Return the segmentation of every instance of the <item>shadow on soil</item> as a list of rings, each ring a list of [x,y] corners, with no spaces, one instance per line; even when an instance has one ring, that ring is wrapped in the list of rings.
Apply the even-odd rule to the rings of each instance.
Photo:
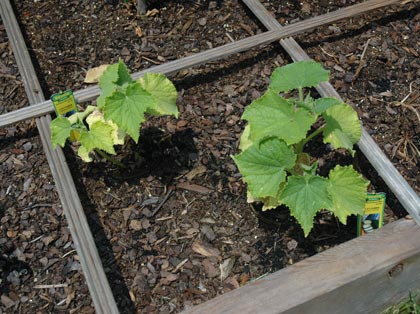
[[[85,165],[84,174],[96,178],[103,178],[104,182],[109,186],[114,186],[126,182],[130,184],[138,184],[138,179],[152,176],[159,179],[165,185],[172,183],[174,177],[178,176],[181,172],[192,168],[193,164],[197,160],[198,154],[194,142],[194,134],[191,129],[187,129],[170,134],[155,127],[150,127],[141,130],[140,140],[137,144],[130,139],[126,144],[117,151],[116,158],[124,164],[126,168],[120,168],[115,166],[110,162]]]
[[[15,5],[12,0],[12,6],[20,27],[19,27],[23,37],[29,53],[31,60],[31,62],[34,68],[36,73],[40,74],[43,73],[42,69],[35,55],[34,50],[28,36],[26,32],[26,28],[22,25],[21,20],[21,18],[19,14],[19,10],[17,10]],[[38,80],[43,93],[44,93],[45,98],[48,99],[52,94],[47,83],[45,79],[46,75],[37,75]]]
[[[199,6],[204,10],[206,10],[208,6],[208,1],[204,1],[204,3],[200,3],[200,1],[196,2],[191,1],[179,0],[148,0],[147,2],[146,0],[148,10],[150,10],[154,8],[159,9],[166,6],[168,2],[178,3],[182,5],[191,6]],[[217,8],[221,8],[223,3],[223,0],[215,0],[216,2]],[[118,2],[119,1],[107,0],[110,2],[117,4]]]
[[[173,81],[178,90],[185,89],[185,90],[201,85],[206,84],[210,84],[218,81],[221,77],[225,77],[236,73],[242,70],[248,69],[262,61],[268,61],[272,60],[282,52],[280,44],[276,43],[272,43],[270,47],[264,48],[264,50],[254,55],[247,58],[242,59],[242,60],[226,66],[224,62],[221,63],[222,66],[218,67],[218,69],[211,70],[210,72],[191,75],[181,79],[175,78],[174,77]],[[283,53],[283,58],[291,60],[287,55]]]
[[[100,162],[90,164],[80,163],[75,160],[68,160],[77,189],[81,201],[101,259],[107,274],[107,278],[112,290],[120,312],[127,314],[135,313],[135,306],[129,295],[129,289],[126,285],[111,245],[100,219],[98,211],[87,193],[87,188],[83,182],[83,177],[90,176],[97,179],[102,178],[108,185],[116,185],[126,182],[133,184],[138,184],[138,178],[154,176],[167,183],[168,183],[183,170],[190,168],[197,157],[197,153],[193,140],[193,132],[189,129],[172,134],[168,134],[156,128],[152,127],[141,130],[141,139],[138,144],[131,141],[116,154],[127,167],[126,169],[120,169],[112,166],[110,162],[104,163]],[[65,148],[68,159],[76,159],[73,152],[68,146]]]
[[[74,180],[76,188],[85,212],[88,223],[92,234],[109,283],[119,310],[123,314],[130,314],[135,313],[135,305],[131,300],[129,294],[129,290],[125,283],[121,270],[117,262],[110,242],[100,221],[100,217],[96,208],[90,199],[86,191],[86,187],[82,181],[83,176],[73,161],[68,163]],[[73,152],[69,151],[66,151],[66,156],[71,156]],[[64,150],[69,150],[68,147]]]
[[[275,242],[281,240],[286,234],[288,239],[293,239],[298,243],[298,247],[304,251],[309,257],[318,253],[318,248],[325,245],[330,246],[337,245],[350,240],[356,237],[356,228],[357,218],[353,216],[349,217],[346,225],[339,222],[333,215],[328,212],[320,212],[315,216],[313,229],[307,237],[305,237],[301,227],[290,213],[290,211],[286,206],[281,206],[275,209],[262,212],[262,204],[257,204],[252,209],[256,214],[258,218],[260,227],[273,233],[272,242],[274,243],[270,246],[276,248]],[[284,261],[284,254],[281,249],[277,250],[275,249],[268,254],[263,254],[275,270],[282,268]]]
[[[223,77],[251,67],[259,62],[264,61],[272,60],[281,53],[283,58],[290,61],[290,57],[285,53],[279,42],[273,42],[265,49],[254,56],[242,60],[233,64],[207,73],[192,75],[182,79],[175,79],[174,82],[179,89],[188,89],[203,84],[209,84]],[[379,18],[357,29],[345,31],[337,35],[332,35],[329,37],[324,37],[319,41],[306,42],[303,37],[303,41],[297,36],[301,47],[305,50],[312,47],[317,47],[323,43],[328,42],[334,42],[359,35],[376,26],[386,25],[392,22],[411,18],[420,12],[420,8],[417,7],[412,9],[400,11],[381,18]],[[261,29],[265,29],[257,19],[256,19],[251,12],[249,15],[253,18],[254,22],[259,25]]]
[[[12,135],[1,136],[0,139],[0,149],[10,149],[15,148],[16,142],[17,142],[24,139],[28,139],[28,141],[29,141],[38,135],[38,131],[36,127],[32,127],[34,128],[29,128],[25,130],[22,132],[16,128]],[[7,128],[11,128],[10,126]]]
[[[409,10],[404,10],[390,14],[386,16],[373,20],[361,27],[353,30],[349,30],[339,34],[340,35],[333,35],[329,37],[323,37],[320,41],[301,42],[301,47],[305,50],[312,47],[317,47],[323,43],[328,42],[335,42],[343,39],[355,37],[362,34],[370,29],[373,29],[378,26],[382,26],[386,25],[390,23],[408,19],[412,19],[414,16],[420,12],[420,7],[416,7]]]
[[[22,284],[22,282],[27,280],[31,277],[33,273],[28,263],[18,260],[16,257],[12,256],[13,252],[15,249],[12,244],[8,243],[0,244],[0,295],[10,292],[10,285],[18,285]]]

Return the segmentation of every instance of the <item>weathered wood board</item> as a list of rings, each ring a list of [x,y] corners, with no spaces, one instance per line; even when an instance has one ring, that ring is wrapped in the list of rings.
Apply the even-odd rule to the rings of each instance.
[[[298,263],[245,286],[227,293],[181,313],[184,314],[288,314],[309,313],[314,314],[336,313],[341,314],[359,314],[378,313],[388,306],[397,302],[408,295],[409,290],[420,289],[420,228],[411,220],[403,219],[387,225],[371,234],[360,237],[306,259]]]

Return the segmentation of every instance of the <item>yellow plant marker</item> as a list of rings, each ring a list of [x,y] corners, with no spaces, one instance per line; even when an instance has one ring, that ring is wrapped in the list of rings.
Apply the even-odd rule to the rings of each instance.
[[[59,93],[57,93],[51,96],[51,100],[54,106],[57,116],[62,115],[67,117],[78,111],[76,101],[74,97],[73,93],[71,90],[67,90],[67,91]]]
[[[359,236],[373,231],[382,227],[383,225],[383,220],[384,212],[386,197],[385,193],[368,193],[364,210],[364,216],[358,215],[357,231],[357,235]]]

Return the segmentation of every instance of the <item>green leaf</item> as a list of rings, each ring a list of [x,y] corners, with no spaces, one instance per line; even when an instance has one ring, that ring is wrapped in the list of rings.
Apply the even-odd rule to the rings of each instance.
[[[81,112],[77,112],[71,115],[68,119],[72,125],[72,126],[75,124],[79,124],[77,125],[83,124],[83,120],[88,116],[94,111],[98,109],[97,108],[96,106],[88,105],[85,110]]]
[[[271,82],[269,86],[271,88],[277,93],[282,92],[286,92],[295,89],[306,87],[312,87],[316,86],[321,82],[328,81],[329,77],[329,72],[323,68],[319,63],[312,61],[302,61],[300,62],[295,62],[291,64],[281,67],[277,68],[271,75]]]
[[[262,211],[264,211],[275,208],[281,205],[282,204],[280,200],[279,201],[279,196],[274,197],[254,198],[248,190],[247,192],[247,201],[248,203],[261,202],[263,203]],[[279,194],[281,190],[282,183],[280,186],[278,193]]]
[[[86,148],[86,152],[88,153],[95,149],[100,149],[105,151],[111,154],[115,154],[114,145],[112,137],[113,128],[109,125],[101,121],[97,121],[91,125],[89,131],[81,133],[79,140],[80,144]]]
[[[79,146],[78,153],[79,157],[85,162],[92,162],[93,159],[90,156],[90,151],[87,150],[86,147],[82,146]]]
[[[308,110],[301,108],[294,108],[293,104],[280,96],[270,89],[262,96],[250,104],[246,109],[242,117],[243,119],[248,120],[250,126],[251,138],[253,142],[265,137],[276,136],[283,140],[288,144],[294,144],[304,139],[312,124],[316,121],[316,117],[311,114]]]
[[[300,164],[301,170],[302,168],[304,172],[303,175],[309,174],[314,175],[316,174],[318,167],[318,161],[315,161],[312,165]]]
[[[156,108],[151,108],[147,111],[154,115],[172,115],[178,118],[179,112],[176,104],[178,95],[175,87],[171,81],[163,74],[151,73],[146,73],[143,77],[138,80],[143,88],[152,95],[152,96],[156,101]]]
[[[106,124],[112,127],[113,131],[111,136],[114,145],[120,145],[124,144],[125,134],[125,132],[119,128],[118,127],[117,125],[110,120],[106,121],[102,112],[98,111],[93,111],[86,119],[86,121],[90,127],[97,121],[101,121]]]
[[[334,169],[330,171],[328,191],[332,199],[332,207],[327,208],[344,224],[346,224],[347,216],[354,214],[363,214],[366,201],[367,186],[369,185],[369,182],[363,179],[363,177],[350,166],[343,167],[338,165]]]
[[[151,108],[155,106],[155,100],[149,93],[142,88],[140,83],[136,82],[128,86],[124,93],[120,91],[114,92],[111,96],[107,97],[104,109],[104,115],[106,120],[111,120],[118,125],[118,127],[131,136],[136,143],[137,143],[139,136],[139,129],[140,125],[145,119],[144,114],[148,108]]]
[[[242,151],[246,150],[249,146],[251,146],[253,142],[252,142],[250,134],[250,124],[246,125],[240,139],[239,149]]]
[[[109,66],[107,68],[101,76],[98,84],[101,89],[101,93],[96,102],[98,107],[101,108],[105,105],[105,101],[106,97],[110,96],[118,87],[122,87],[133,82],[133,81],[126,66],[122,60],[119,60],[119,62]]]
[[[359,141],[361,134],[361,125],[356,112],[352,107],[343,103],[329,108],[322,115],[327,124],[323,132],[324,136],[324,143],[328,143],[332,144],[334,148],[346,148],[354,157],[353,145]]]
[[[291,148],[282,141],[277,138],[269,138],[253,144],[240,154],[232,157],[234,160],[243,176],[244,181],[248,184],[248,188],[253,198],[262,198],[271,196],[276,197],[279,191],[280,185],[286,179],[286,169],[290,169],[295,165],[296,156]]]
[[[331,207],[332,203],[327,190],[328,186],[328,180],[322,177],[310,174],[303,176],[290,176],[285,187],[281,192],[280,196],[280,200],[289,207],[292,215],[297,219],[303,230],[306,238],[313,226],[313,220],[317,212],[322,209]]]
[[[53,146],[54,149],[58,144],[63,148],[67,139],[70,135],[72,129],[70,121],[66,118],[62,116],[58,116],[51,122],[50,126],[52,135],[51,138]]]
[[[267,198],[263,198],[259,201],[262,201],[263,203],[262,211],[265,211],[276,208],[282,204],[282,203],[279,199],[279,197],[265,197]],[[280,194],[280,189],[279,192]]]
[[[316,99],[315,102],[313,110],[316,114],[320,114],[324,112],[331,107],[336,105],[343,104],[343,102],[336,98],[318,98],[320,99]]]

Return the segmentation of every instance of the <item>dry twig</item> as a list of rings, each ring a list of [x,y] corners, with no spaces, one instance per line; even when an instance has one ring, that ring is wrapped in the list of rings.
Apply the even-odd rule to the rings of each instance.
[[[173,193],[174,191],[170,189],[165,196],[161,203],[152,211],[151,216],[152,217],[156,214],[165,203],[170,197]]]
[[[355,74],[352,80],[352,85],[356,81],[359,76],[361,71],[365,65],[366,63],[364,58],[369,44],[371,39],[369,38],[366,43],[363,50],[360,60],[359,65],[356,70],[355,73]]]

